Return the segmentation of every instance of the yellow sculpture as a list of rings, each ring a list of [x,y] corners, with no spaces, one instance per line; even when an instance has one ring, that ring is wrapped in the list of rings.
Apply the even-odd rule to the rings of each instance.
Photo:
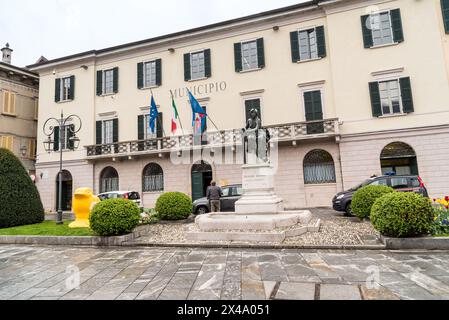
[[[90,226],[89,219],[90,213],[94,205],[101,201],[99,198],[93,195],[93,191],[89,188],[78,188],[75,192],[72,204],[72,207],[75,214],[76,220],[69,225],[69,228],[89,228]]]

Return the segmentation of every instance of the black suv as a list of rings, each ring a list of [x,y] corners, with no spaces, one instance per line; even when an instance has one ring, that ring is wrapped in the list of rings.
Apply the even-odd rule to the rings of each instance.
[[[421,178],[416,175],[393,175],[387,176],[374,177],[366,180],[360,184],[355,187],[343,192],[339,193],[334,197],[332,201],[333,205],[333,209],[337,211],[345,212],[345,215],[350,216],[352,215],[351,203],[353,194],[359,189],[365,186],[372,185],[383,185],[391,187],[397,191],[402,192],[414,192],[422,195],[428,198],[428,193]]]

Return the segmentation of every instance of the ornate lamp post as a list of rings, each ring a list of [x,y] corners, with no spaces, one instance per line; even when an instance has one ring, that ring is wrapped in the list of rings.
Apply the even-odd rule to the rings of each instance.
[[[81,129],[83,123],[78,115],[70,115],[65,118],[62,111],[59,119],[53,118],[47,119],[43,127],[43,132],[49,138],[43,142],[45,150],[49,153],[54,150],[56,145],[60,148],[58,148],[60,154],[59,163],[60,168],[58,178],[59,176],[58,189],[58,207],[56,224],[63,224],[62,215],[63,215],[62,206],[62,169],[63,149],[77,150],[80,140],[76,135]],[[58,140],[52,140],[52,136],[54,136],[55,130],[59,130]]]

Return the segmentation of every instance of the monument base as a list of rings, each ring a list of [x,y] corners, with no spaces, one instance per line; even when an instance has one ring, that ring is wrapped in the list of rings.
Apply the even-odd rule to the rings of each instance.
[[[274,169],[270,164],[264,163],[262,164],[254,164],[242,166],[242,181],[244,193],[241,199],[235,203],[235,213],[240,214],[268,213],[271,214],[284,211],[284,206],[282,198],[277,197],[274,191]]]

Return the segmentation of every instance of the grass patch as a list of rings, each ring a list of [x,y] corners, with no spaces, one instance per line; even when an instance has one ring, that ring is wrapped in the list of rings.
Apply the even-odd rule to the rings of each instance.
[[[67,221],[62,225],[56,225],[55,221],[44,221],[44,222],[37,224],[8,228],[0,229],[0,236],[7,236],[5,235],[13,236],[17,235],[42,236],[95,236],[92,230],[88,228],[78,228],[72,229],[67,226],[73,221]]]
[[[438,235],[437,235],[432,236],[438,238],[443,237],[449,237],[449,234],[440,234]]]

